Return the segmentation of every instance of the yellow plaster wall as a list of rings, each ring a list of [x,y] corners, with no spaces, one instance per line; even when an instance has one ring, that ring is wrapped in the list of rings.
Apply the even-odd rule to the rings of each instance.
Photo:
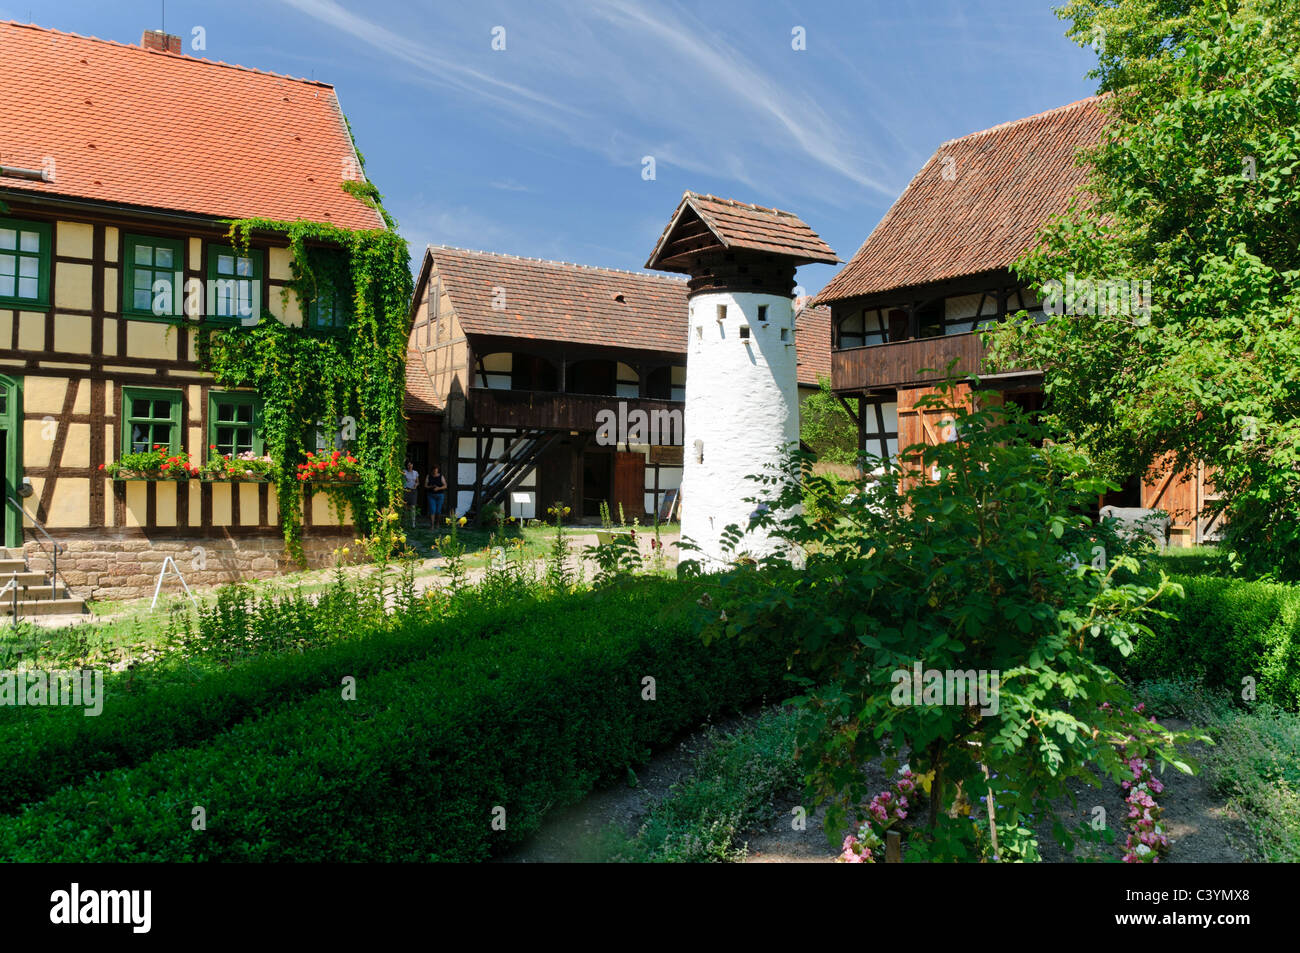
[[[45,346],[45,315],[33,312],[19,312],[19,341],[18,346],[20,350],[43,351]]]
[[[63,353],[91,354],[92,316],[85,315],[56,314],[54,318],[54,342],[56,351]]]
[[[156,520],[158,526],[168,527],[177,526],[177,498],[178,484],[174,481],[160,481],[154,484],[156,488]]]
[[[216,482],[212,485],[212,526],[228,526],[232,524],[232,486],[228,483]]]
[[[54,293],[54,303],[57,308],[81,309],[88,310],[92,308],[93,288],[93,266],[86,264],[59,263],[56,268],[56,277]]]
[[[56,246],[58,255],[70,257],[93,258],[93,226],[89,224],[64,221],[58,221],[57,226],[57,235]]]
[[[175,329],[165,324],[143,321],[127,321],[127,356],[139,359],[166,360],[174,359],[175,351],[174,339],[167,332],[178,333]]]

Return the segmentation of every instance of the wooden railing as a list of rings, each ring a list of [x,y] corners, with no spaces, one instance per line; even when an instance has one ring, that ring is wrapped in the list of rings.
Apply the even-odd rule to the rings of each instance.
[[[978,332],[913,339],[897,342],[832,351],[832,383],[835,390],[867,390],[936,381],[943,378],[944,370],[950,361],[957,359],[956,372],[966,374],[981,372],[985,349]],[[929,373],[921,373],[922,368],[931,369]]]
[[[597,428],[596,415],[603,410],[611,410],[618,416],[621,404],[625,404],[628,412],[638,409],[648,412],[677,412],[679,419],[685,405],[682,401],[559,393],[553,392],[476,388],[470,388],[468,423],[475,426],[591,431]]]

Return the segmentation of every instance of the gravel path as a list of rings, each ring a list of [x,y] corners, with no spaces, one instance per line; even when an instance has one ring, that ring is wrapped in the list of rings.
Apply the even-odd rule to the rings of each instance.
[[[708,738],[709,726],[700,726],[655,755],[636,775],[636,786],[622,784],[596,792],[581,803],[548,818],[540,832],[518,850],[500,859],[507,862],[565,862],[589,859],[591,842],[611,824],[631,834],[636,830],[653,804],[690,773],[692,764]],[[1160,799],[1172,844],[1168,863],[1233,863],[1249,861],[1250,831],[1222,804],[1204,773],[1190,777],[1168,770],[1161,778],[1167,787]],[[794,824],[791,810],[801,804],[799,792],[791,789],[776,799],[779,815],[748,837],[746,863],[804,863],[833,862],[839,851],[827,843],[822,824],[824,811],[809,812],[802,828]],[[1102,850],[1096,859],[1121,859],[1124,835],[1119,828],[1127,811],[1122,788],[1106,780],[1099,788],[1077,784],[1078,809],[1062,803],[1062,818],[1069,827],[1092,815],[1093,806],[1102,806],[1111,825],[1117,829],[1115,844]],[[1085,850],[1077,845],[1073,856],[1065,856],[1045,828],[1039,835],[1045,862],[1070,862],[1089,858]],[[886,778],[877,763],[866,767],[872,790],[886,788]],[[755,716],[748,715],[717,723],[714,728],[732,732]],[[1176,730],[1189,728],[1188,723],[1169,718],[1161,723]],[[1190,746],[1186,752],[1197,759],[1204,746]]]

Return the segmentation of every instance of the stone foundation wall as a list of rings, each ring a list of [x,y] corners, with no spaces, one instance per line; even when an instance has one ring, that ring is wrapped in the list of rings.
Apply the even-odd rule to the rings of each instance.
[[[141,539],[66,540],[58,561],[59,575],[76,596],[90,600],[123,600],[152,596],[166,556],[171,556],[192,590],[234,582],[268,578],[304,568],[287,555],[282,536],[275,536],[222,539],[202,538],[153,540]],[[309,569],[334,566],[335,550],[352,542],[352,531],[313,534],[301,540]],[[48,547],[28,540],[22,549],[31,570],[48,572],[52,564]],[[165,594],[183,594],[183,588],[170,570],[161,590]]]

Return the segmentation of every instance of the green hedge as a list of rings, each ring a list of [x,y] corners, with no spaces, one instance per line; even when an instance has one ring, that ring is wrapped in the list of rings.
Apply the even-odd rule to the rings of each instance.
[[[602,781],[614,780],[661,742],[713,713],[784,693],[784,652],[778,646],[725,642],[705,648],[697,634],[696,587],[656,581],[539,605],[508,632],[465,640],[458,648],[358,681],[357,701],[345,702],[336,687],[234,728],[202,745],[165,751],[135,767],[119,769],[65,790],[0,821],[0,857],[16,860],[87,860],[357,861],[478,860],[517,843],[537,829],[547,811],[577,801]],[[191,831],[192,808],[206,808],[207,830]],[[641,700],[645,675],[656,678],[656,700]],[[492,810],[505,807],[506,830],[492,830]]]
[[[1178,575],[1170,577],[1184,587],[1185,599],[1172,598],[1160,607],[1178,618],[1152,620],[1153,636],[1140,638],[1131,657],[1119,664],[1131,680],[1194,677],[1210,688],[1224,690],[1233,698],[1240,699],[1245,677],[1255,679],[1257,697],[1293,711],[1300,708],[1300,587],[1219,577]]]
[[[471,627],[479,637],[510,630],[544,603],[533,600],[491,609],[480,608],[469,591],[441,620],[413,618],[395,631],[360,632],[351,641],[329,644],[301,654],[277,654],[258,657],[225,671],[167,671],[134,679],[120,673],[105,679],[103,713],[88,718],[80,707],[7,708],[8,717],[0,721],[0,764],[5,765],[0,786],[0,813],[8,813],[96,772],[137,764],[161,751],[201,742],[247,718],[256,717],[341,683],[344,674],[360,678],[443,651],[463,640]]]

